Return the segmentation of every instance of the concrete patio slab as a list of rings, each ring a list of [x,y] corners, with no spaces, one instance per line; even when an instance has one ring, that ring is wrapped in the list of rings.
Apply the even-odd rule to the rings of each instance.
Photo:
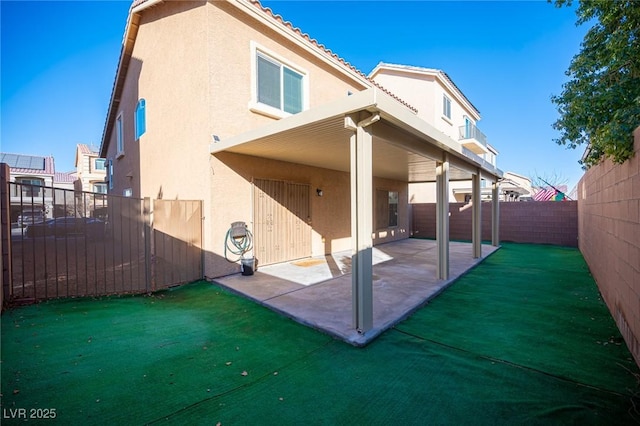
[[[435,240],[408,239],[379,245],[374,248],[373,287],[373,328],[362,335],[353,328],[351,271],[349,253],[338,253],[328,256],[261,267],[251,276],[235,275],[214,279],[216,283],[230,290],[253,300],[298,322],[319,330],[356,346],[364,346],[386,330],[406,318],[451,284],[458,278],[495,251],[497,247],[482,244],[482,258],[472,258],[472,243],[450,242],[450,278],[446,280],[436,280],[436,244]]]

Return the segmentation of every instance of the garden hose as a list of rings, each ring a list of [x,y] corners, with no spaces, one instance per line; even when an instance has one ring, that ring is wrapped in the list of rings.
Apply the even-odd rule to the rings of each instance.
[[[252,240],[253,238],[251,233],[247,228],[242,236],[237,236],[239,235],[234,236],[233,233],[234,229],[230,228],[226,234],[225,243],[225,259],[230,262],[234,263],[242,259],[245,253],[246,253],[252,249]],[[229,253],[239,258],[234,260],[229,259]]]

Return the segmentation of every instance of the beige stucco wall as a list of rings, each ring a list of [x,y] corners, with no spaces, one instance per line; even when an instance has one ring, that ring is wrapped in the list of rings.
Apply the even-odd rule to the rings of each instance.
[[[310,204],[312,235],[312,255],[316,256],[351,249],[350,194],[350,177],[348,173],[242,155],[227,153],[220,153],[215,156],[219,164],[214,175],[214,186],[219,192],[215,199],[224,201],[216,208],[212,209],[212,220],[217,224],[212,231],[213,246],[223,248],[225,235],[231,223],[237,221],[245,221],[253,231],[253,216],[252,183],[254,179],[264,179],[279,180],[310,185]],[[374,194],[376,189],[382,189],[399,192],[399,222],[397,227],[378,229],[373,232],[374,245],[409,237],[409,221],[407,201],[407,183],[373,177]],[[228,270],[231,266],[215,254],[207,257],[209,271]],[[318,197],[315,193],[317,189],[322,189],[324,196]],[[236,266],[232,265],[230,270],[235,271]]]
[[[78,161],[76,165],[76,171],[77,177],[80,181],[82,191],[86,191],[93,192],[94,190],[93,184],[105,181],[106,171],[104,170],[96,170],[95,165],[95,161],[99,158],[97,155],[80,153],[78,149],[77,155],[78,157]],[[73,189],[73,185],[72,183],[71,189]]]
[[[459,101],[457,96],[446,87],[433,75],[405,72],[398,70],[381,69],[374,77],[375,81],[391,91],[407,102],[418,110],[417,115],[424,120],[456,141],[459,141],[459,127],[465,124],[465,115],[475,124],[474,115]],[[451,100],[451,119],[446,118],[443,114],[443,94]]]
[[[276,179],[305,183],[325,189],[325,197],[311,197],[313,220],[313,255],[350,248],[349,174],[248,157],[240,159],[228,154],[212,156],[209,152],[212,134],[224,139],[273,122],[273,118],[251,111],[253,46],[258,46],[308,73],[308,105],[311,109],[365,88],[362,82],[340,73],[289,41],[226,2],[166,2],[150,8],[143,13],[119,109],[125,119],[125,156],[115,160],[116,134],[112,132],[107,158],[113,158],[117,176],[113,193],[121,195],[124,188],[132,187],[134,197],[204,200],[204,225],[205,275],[213,277],[236,272],[239,266],[224,261],[224,239],[231,222],[240,220],[251,224],[252,206],[251,178]],[[139,98],[146,99],[146,132],[138,141],[134,141],[134,111]],[[408,223],[402,223],[402,230],[377,241],[408,235]],[[390,186],[401,188],[402,184],[394,183]]]
[[[374,80],[387,89],[397,95],[412,106],[417,109],[417,116],[421,118],[440,130],[444,130],[440,117],[442,110],[442,102],[441,95],[436,100],[436,86],[435,77],[430,75],[408,74],[395,70],[384,69],[374,76]]]
[[[634,131],[635,143],[635,156],[622,164],[614,164],[611,160],[606,160],[588,170],[578,184],[578,212],[579,248],[583,255],[605,301],[637,363],[640,365],[640,127]]]

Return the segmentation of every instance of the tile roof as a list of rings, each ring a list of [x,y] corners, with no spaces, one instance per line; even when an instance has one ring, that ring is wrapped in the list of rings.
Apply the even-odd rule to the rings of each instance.
[[[37,175],[53,175],[55,171],[54,157],[50,156],[46,157],[18,154],[4,153],[0,153],[0,162],[8,164],[10,168],[11,173],[17,173]]]
[[[55,172],[53,180],[54,183],[71,183],[75,182],[76,179],[77,181],[77,176],[76,172]]]
[[[77,144],[78,150],[83,154],[93,154],[97,155],[98,154],[97,150],[92,149],[92,147],[90,147],[86,144]]]

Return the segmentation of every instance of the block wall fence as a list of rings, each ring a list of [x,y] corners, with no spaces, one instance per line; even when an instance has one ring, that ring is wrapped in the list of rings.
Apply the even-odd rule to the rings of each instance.
[[[579,248],[583,255],[606,303],[638,365],[640,365],[640,127],[634,131],[635,153],[634,157],[622,164],[615,164],[608,160],[590,168],[581,179],[578,185]]]
[[[578,247],[578,238],[577,201],[568,201],[560,202],[550,201],[548,202],[500,202],[500,240],[506,242],[546,244],[573,247]],[[414,237],[425,238],[435,238],[436,226],[436,203],[426,203],[424,204],[412,204],[412,232]],[[450,214],[450,239],[455,240],[471,240],[472,234],[472,208],[460,210],[465,204],[459,203],[451,203],[449,208]],[[491,210],[492,206],[490,202],[483,202],[481,216],[482,224],[482,239],[491,241]]]

